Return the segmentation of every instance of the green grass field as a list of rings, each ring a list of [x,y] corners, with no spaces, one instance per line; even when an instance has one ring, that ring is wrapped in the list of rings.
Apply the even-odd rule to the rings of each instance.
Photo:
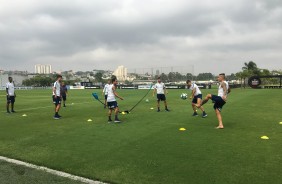
[[[0,125],[0,155],[24,161],[96,180],[112,183],[142,184],[147,183],[162,183],[177,184],[181,183],[206,184],[246,184],[250,183],[263,184],[268,183],[277,184],[282,182],[282,125],[278,124],[282,121],[282,107],[281,90],[270,90],[234,89],[230,95],[228,102],[223,109],[224,130],[218,130],[214,128],[218,123],[211,102],[204,106],[209,116],[205,119],[198,117],[192,117],[192,110],[188,101],[180,100],[179,95],[185,90],[170,90],[167,98],[171,112],[158,112],[149,108],[155,107],[155,100],[150,94],[147,98],[151,101],[147,104],[144,100],[130,115],[120,115],[121,124],[107,124],[106,109],[90,95],[96,90],[71,90],[68,99],[67,108],[62,108],[60,114],[64,117],[59,120],[53,120],[53,106],[51,100],[51,91],[45,90],[17,91],[16,108],[17,114],[5,114],[5,95],[1,96],[2,107]],[[118,102],[121,110],[129,109],[147,92],[142,90],[121,90],[117,92],[126,99]],[[11,181],[11,172],[0,172],[0,180],[5,181]],[[202,90],[203,94],[216,93],[216,89],[211,90]],[[259,139],[264,135],[269,136],[269,140]],[[178,131],[182,126],[187,131]],[[90,118],[93,122],[87,122]]]

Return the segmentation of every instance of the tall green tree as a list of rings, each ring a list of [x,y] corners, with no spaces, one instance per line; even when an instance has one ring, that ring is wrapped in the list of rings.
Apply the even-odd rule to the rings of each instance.
[[[214,80],[215,76],[211,73],[199,73],[197,77],[197,80],[204,81],[210,80]]]
[[[256,63],[252,61],[248,61],[250,62],[245,62],[243,67],[242,68],[243,71],[249,71],[247,72],[251,75],[260,75],[260,69],[258,68]]]
[[[162,73],[160,76],[161,81],[166,82],[168,81],[168,76],[166,74]]]
[[[102,80],[103,74],[100,72],[98,72],[94,75],[96,82],[103,82],[103,78]]]

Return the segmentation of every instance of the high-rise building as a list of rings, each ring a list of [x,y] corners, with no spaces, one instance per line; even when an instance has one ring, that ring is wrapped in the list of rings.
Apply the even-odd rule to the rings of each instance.
[[[48,74],[52,73],[51,66],[52,65],[44,65],[38,64],[36,65],[35,66],[35,73],[40,74]]]
[[[123,66],[118,66],[118,68],[114,71],[113,75],[115,75],[119,81],[124,81],[128,79],[127,74],[127,68],[126,68]]]
[[[160,75],[160,71],[158,70],[156,70],[156,75],[159,76]]]

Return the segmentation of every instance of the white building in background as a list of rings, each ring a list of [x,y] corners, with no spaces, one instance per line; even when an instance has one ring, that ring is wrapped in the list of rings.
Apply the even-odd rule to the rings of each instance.
[[[126,68],[123,66],[118,66],[118,68],[114,71],[113,75],[115,75],[119,81],[123,81],[128,80],[127,73],[127,68]]]
[[[35,66],[35,73],[40,74],[48,74],[52,73],[52,70],[51,65],[44,65],[38,64],[36,65]]]

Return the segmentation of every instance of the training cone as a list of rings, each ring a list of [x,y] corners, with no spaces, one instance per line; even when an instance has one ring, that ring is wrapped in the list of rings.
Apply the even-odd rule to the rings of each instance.
[[[89,119],[86,121],[91,122],[92,122],[92,119]]]
[[[278,124],[282,125],[282,122],[281,122]]]
[[[123,112],[121,113],[124,115],[127,113]]]
[[[178,129],[181,131],[185,131],[187,129],[183,128]]]
[[[270,137],[264,136],[262,136],[261,139],[268,140],[269,138]]]
[[[25,117],[28,115],[24,114],[21,116]]]
[[[150,108],[152,110],[155,108],[152,108],[154,107]]]

